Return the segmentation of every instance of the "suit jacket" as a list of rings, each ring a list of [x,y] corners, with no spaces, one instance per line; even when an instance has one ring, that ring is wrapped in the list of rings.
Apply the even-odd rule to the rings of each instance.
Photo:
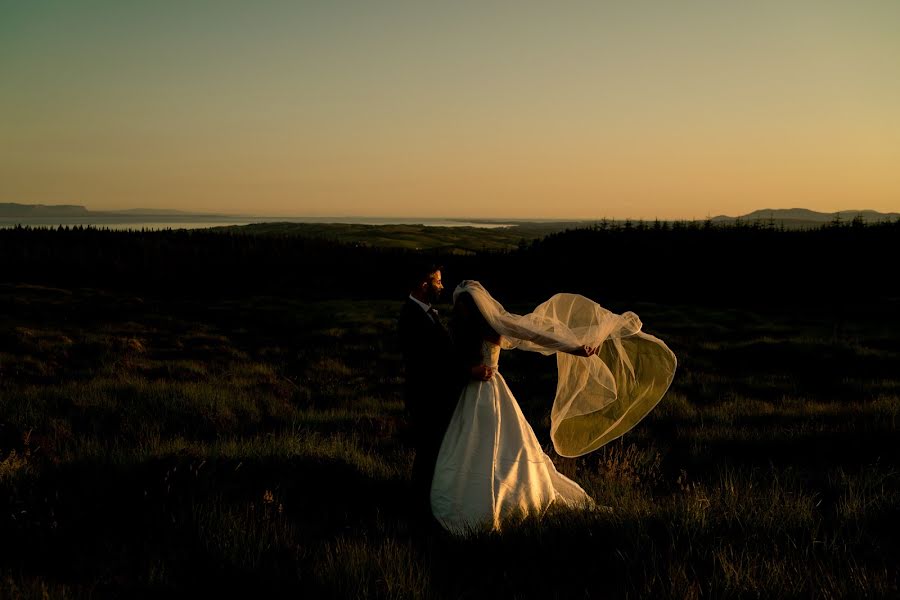
[[[449,421],[465,381],[461,376],[461,370],[454,354],[448,332],[440,322],[435,323],[420,306],[408,298],[402,308],[398,323],[401,349],[405,368],[405,384],[404,389],[405,403],[417,436],[441,436]]]

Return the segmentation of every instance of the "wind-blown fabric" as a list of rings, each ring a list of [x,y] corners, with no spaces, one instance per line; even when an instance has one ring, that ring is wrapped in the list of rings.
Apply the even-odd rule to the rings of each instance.
[[[499,370],[500,346],[486,340],[481,343],[481,363],[495,369],[490,381],[471,380],[464,388],[443,438],[437,458],[430,492],[431,509],[435,517],[448,531],[463,535],[486,526],[498,530],[506,523],[534,515],[540,515],[553,504],[585,509],[592,509],[596,504],[580,485],[559,472],[542,447]]]
[[[672,382],[677,363],[676,357],[663,341],[641,331],[642,322],[634,312],[615,314],[582,295],[564,293],[555,295],[527,315],[509,313],[477,281],[465,280],[454,290],[454,302],[460,293],[469,293],[482,314],[494,330],[502,336],[503,349],[513,348],[557,355],[558,384],[551,412],[551,439],[557,452],[562,456],[573,457],[589,453],[626,433],[648,414],[662,398]],[[588,358],[566,354],[585,345],[599,348],[596,354]]]

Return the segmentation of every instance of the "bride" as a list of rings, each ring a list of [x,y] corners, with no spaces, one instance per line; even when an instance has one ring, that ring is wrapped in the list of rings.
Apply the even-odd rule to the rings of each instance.
[[[497,367],[500,350],[515,348],[557,355],[558,385],[551,413],[551,438],[558,454],[569,457],[585,455],[627,432],[656,405],[670,385],[676,365],[675,356],[662,341],[641,331],[641,322],[634,313],[613,314],[587,298],[572,294],[558,294],[525,316],[508,313],[477,281],[464,281],[455,289],[451,334],[456,347],[470,365],[483,365],[494,373],[488,381],[472,380],[464,388],[441,444],[431,488],[431,509],[442,526],[458,534],[487,525],[498,530],[504,522],[542,512],[554,502],[574,507],[592,507],[593,499],[575,482],[559,473],[541,446]]]

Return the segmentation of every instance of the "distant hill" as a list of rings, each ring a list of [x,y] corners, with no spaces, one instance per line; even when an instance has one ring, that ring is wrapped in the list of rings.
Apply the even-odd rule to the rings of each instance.
[[[75,205],[43,205],[39,204],[35,205],[12,203],[0,203],[0,217],[52,217],[59,216],[63,217],[82,216],[86,216],[90,214],[88,210],[83,206]]]
[[[41,219],[45,221],[49,219],[76,219],[75,223],[79,219],[122,219],[128,221],[141,221],[146,219],[163,220],[177,219],[186,221],[197,220],[220,219],[225,222],[233,220],[232,216],[200,213],[169,209],[144,208],[126,209],[114,211],[92,211],[81,205],[52,205],[9,203],[0,203],[0,219]]]
[[[446,225],[400,225],[389,223],[378,225],[350,224],[339,218],[317,218],[309,222],[291,219],[287,222],[277,217],[253,216],[259,223],[239,229],[249,233],[266,233],[323,237],[366,244],[424,248],[449,247],[467,251],[489,248],[512,248],[523,240],[527,241],[568,229],[581,228],[600,222],[596,220],[546,221],[507,219],[446,219],[451,222],[505,225],[496,229],[486,228],[450,227],[458,231],[450,239],[435,233]],[[57,205],[0,203],[0,222],[31,224],[61,223],[66,224],[117,222],[136,223],[149,220],[163,222],[219,222],[225,227],[250,216],[201,213],[171,209],[141,208],[112,211],[92,211],[81,205]],[[788,228],[817,228],[838,218],[848,223],[858,216],[868,223],[900,219],[900,212],[882,213],[871,210],[846,210],[835,213],[819,212],[801,208],[781,209],[766,208],[736,217],[724,215],[712,217],[710,221],[717,224],[769,222]],[[610,219],[608,223],[624,223],[622,219]]]
[[[723,215],[713,217],[711,221],[717,223],[729,223],[738,220],[749,222],[761,221],[766,222],[773,221],[778,224],[782,224],[786,227],[817,227],[833,221],[837,216],[842,221],[850,221],[858,216],[867,222],[875,222],[900,218],[900,213],[882,213],[871,210],[847,210],[830,213],[819,212],[801,208],[793,208],[789,209],[765,209],[757,210],[742,216],[734,217]]]

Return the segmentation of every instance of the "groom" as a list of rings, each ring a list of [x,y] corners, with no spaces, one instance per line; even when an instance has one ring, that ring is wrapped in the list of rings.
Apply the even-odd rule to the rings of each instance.
[[[433,304],[439,300],[443,288],[440,265],[428,265],[415,269],[409,282],[409,295],[403,306],[398,324],[401,348],[406,375],[404,390],[406,408],[411,422],[412,442],[416,452],[412,470],[413,500],[417,512],[427,520],[430,515],[430,489],[436,460],[444,434],[469,371],[460,369],[453,352],[450,338]]]

